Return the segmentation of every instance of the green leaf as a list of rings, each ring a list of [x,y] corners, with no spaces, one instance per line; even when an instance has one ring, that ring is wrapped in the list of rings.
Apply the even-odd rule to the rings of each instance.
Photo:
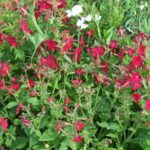
[[[105,39],[107,44],[109,44],[110,41],[113,34],[113,32],[114,28],[112,26],[110,29],[106,30],[105,35],[104,33],[104,37]]]
[[[60,147],[59,150],[68,150],[69,140],[70,139],[67,139],[62,142]]]
[[[12,139],[9,137],[7,137],[6,142],[6,146],[10,147],[9,146],[12,144]]]
[[[123,58],[123,64],[125,65],[129,65],[131,61],[131,57],[129,55],[125,55]]]
[[[2,127],[0,125],[0,138],[1,138],[3,134]]]
[[[39,140],[40,141],[53,141],[55,139],[55,135],[52,130],[48,130],[44,131],[44,132],[41,136]]]
[[[70,57],[66,55],[64,55],[64,57],[68,63],[69,62],[71,65],[72,63],[72,61]]]
[[[36,144],[37,144],[39,139],[34,133],[32,136],[31,134],[29,141],[30,147],[31,147]]]
[[[23,137],[19,137],[19,135],[13,143],[12,142],[11,148],[14,149],[23,149],[21,148],[25,147],[26,144],[28,140],[26,139],[28,138]]]
[[[119,59],[118,56],[113,55],[109,61],[110,64],[118,64],[119,63]]]
[[[37,98],[35,97],[31,97],[33,98],[29,98],[28,101],[30,103],[34,106],[39,105],[39,102]]]
[[[116,134],[110,133],[105,136],[110,137],[113,139],[113,138],[117,139],[118,138]]]
[[[100,123],[97,123],[100,127],[105,128],[109,130],[121,131],[121,130],[120,126],[116,123],[111,123],[104,122]]]
[[[7,104],[6,108],[10,109],[18,105],[18,103],[16,102],[11,102]]]

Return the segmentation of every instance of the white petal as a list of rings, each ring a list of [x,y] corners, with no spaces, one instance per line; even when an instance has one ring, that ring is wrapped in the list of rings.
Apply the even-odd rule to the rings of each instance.
[[[96,14],[95,17],[96,22],[97,21],[101,20],[101,16]]]
[[[87,21],[91,21],[92,19],[92,15],[88,15],[85,19]]]
[[[86,24],[82,24],[81,27],[81,29],[85,29],[89,26]]]
[[[80,14],[80,12],[81,14],[83,10],[81,5],[76,5],[72,8],[71,12],[72,10],[73,16],[76,16]]]
[[[69,17],[73,16],[73,15],[72,11],[68,10],[66,10],[67,16]]]

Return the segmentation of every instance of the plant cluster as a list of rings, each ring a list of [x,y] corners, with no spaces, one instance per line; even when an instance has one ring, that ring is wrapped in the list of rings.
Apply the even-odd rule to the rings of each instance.
[[[0,104],[0,149],[7,148],[11,150],[21,149],[24,150],[70,150],[132,150],[136,149],[143,150],[149,150],[150,144],[150,55],[149,42],[150,38],[148,28],[141,28],[145,26],[141,24],[139,28],[134,30],[132,24],[137,19],[128,17],[128,22],[125,16],[127,12],[131,15],[133,11],[147,9],[148,2],[140,4],[135,2],[136,9],[132,10],[130,4],[135,3],[128,0],[124,2],[120,0],[97,1],[92,4],[92,1],[84,1],[80,0],[77,4],[69,0],[13,0],[8,2],[2,1],[0,4],[0,20]]]

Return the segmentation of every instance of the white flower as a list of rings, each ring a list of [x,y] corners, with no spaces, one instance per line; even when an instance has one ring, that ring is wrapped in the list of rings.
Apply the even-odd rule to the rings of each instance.
[[[141,5],[140,8],[142,11],[144,9],[144,5]]]
[[[88,24],[83,23],[85,22],[85,18],[83,16],[82,18],[77,20],[77,26],[81,28],[82,29],[84,29],[88,27]]]
[[[82,30],[83,29],[86,29],[88,26],[88,24],[84,24],[84,23],[80,26]]]
[[[83,10],[81,5],[76,5],[71,9],[72,13],[73,16],[77,16],[81,13],[82,13]]]
[[[68,17],[69,17],[73,16],[72,11],[68,10],[66,10],[67,16]]]
[[[82,18],[77,20],[77,26],[80,27],[81,27],[82,24],[84,24],[85,18],[83,16]]]
[[[95,20],[98,21],[102,20],[101,19],[101,16],[96,14],[95,16]]]
[[[90,21],[92,20],[92,15],[89,15],[84,19],[89,22]]]

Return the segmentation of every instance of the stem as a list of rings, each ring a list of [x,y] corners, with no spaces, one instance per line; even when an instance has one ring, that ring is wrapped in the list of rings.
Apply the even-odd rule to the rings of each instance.
[[[34,15],[32,15],[31,18],[37,31],[41,34],[44,35],[38,24]]]
[[[135,130],[132,131],[128,137],[124,140],[123,145],[124,146],[130,141],[136,132],[136,128],[137,130],[139,126],[139,124],[135,129]]]
[[[104,121],[102,122],[106,122],[108,119],[112,110],[112,108],[113,108],[115,103],[117,99],[115,98],[114,97],[114,101],[112,101],[110,109]],[[102,128],[99,133],[98,137],[100,137],[101,134],[104,128]]]
[[[31,57],[31,63],[32,65],[34,55],[35,55],[37,48],[36,46],[34,50],[34,51]]]
[[[102,43],[102,39],[99,26],[99,22],[96,22],[97,29],[99,38],[100,38],[100,42]]]

